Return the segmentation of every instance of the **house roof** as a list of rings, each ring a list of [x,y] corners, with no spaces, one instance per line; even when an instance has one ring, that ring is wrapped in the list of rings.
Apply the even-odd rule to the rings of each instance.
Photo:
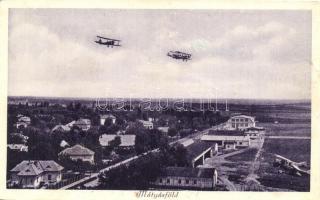
[[[250,127],[244,130],[247,131],[252,130],[256,130],[261,131],[266,129],[262,127]]]
[[[141,120],[138,121],[140,122],[144,125],[150,126],[148,125],[153,125],[153,123],[149,121]]]
[[[215,168],[200,168],[182,167],[166,167],[161,170],[161,172],[160,176],[165,177],[170,177],[168,176],[175,177],[181,177],[200,178],[213,178],[214,174]]]
[[[237,130],[209,130],[208,135],[226,136],[243,136],[245,135],[243,131]]]
[[[19,149],[19,150],[23,148],[27,148],[29,147],[23,144],[9,144],[6,146],[10,149],[15,150]]]
[[[168,133],[169,127],[158,127],[157,129],[162,132],[167,133]]]
[[[65,125],[56,125],[52,130],[52,132],[59,130],[57,131],[63,131],[67,132],[71,130],[69,126]]]
[[[60,152],[59,154],[68,155],[93,155],[94,153],[93,151],[89,149],[78,144],[76,145],[72,146],[74,147],[67,148]]]
[[[89,119],[85,119],[81,118],[80,119],[76,121],[73,125],[76,125],[74,126],[79,125],[91,125],[91,121]]]
[[[192,161],[195,158],[213,146],[214,146],[214,144],[207,142],[202,141],[199,141],[195,142],[186,147],[187,151],[187,159]]]
[[[111,118],[112,119],[116,119],[116,117],[114,115],[110,114],[103,114],[105,115],[100,115],[101,120],[102,119],[106,119]]]
[[[30,117],[24,116],[20,116],[22,117],[19,117],[18,121],[25,122],[31,122],[31,121]]]
[[[63,147],[70,146],[69,143],[68,143],[64,140],[63,139],[60,143],[60,147]]]
[[[255,119],[255,117],[241,114],[236,114],[238,115],[234,115],[230,117],[230,119],[235,118],[239,118],[240,117],[244,118],[248,118],[254,121]]]
[[[223,135],[225,136],[219,135],[203,135],[201,138],[201,140],[206,141],[249,141],[250,139],[250,138],[244,135],[242,136],[231,136]]]
[[[23,161],[10,170],[12,172],[17,172],[17,175],[22,176],[35,176],[48,171],[55,172],[63,170],[63,167],[56,163],[55,161],[51,160],[34,160],[26,161],[27,160]]]
[[[121,141],[120,147],[121,146],[133,146],[135,145],[135,141],[136,135],[118,135],[120,137]],[[99,137],[99,141],[102,147],[103,146],[109,146],[109,142],[113,140],[114,140],[114,139],[117,135],[112,135],[104,134]]]
[[[66,126],[70,128],[71,127],[75,124],[76,121],[73,121],[69,122],[69,123],[64,126]]]

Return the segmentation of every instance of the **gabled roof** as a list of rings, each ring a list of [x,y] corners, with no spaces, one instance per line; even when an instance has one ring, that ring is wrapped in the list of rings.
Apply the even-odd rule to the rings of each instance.
[[[102,119],[106,119],[111,118],[112,119],[116,119],[116,117],[114,115],[110,114],[103,114],[105,115],[100,115],[101,120]]]
[[[60,156],[60,154],[65,155],[93,155],[94,153],[93,151],[89,149],[78,144],[76,145],[72,146],[74,147],[67,148],[59,153]]]
[[[153,125],[153,123],[149,121],[141,120],[137,120],[140,122],[144,125],[148,125],[146,126],[150,125]]]
[[[214,144],[207,142],[202,141],[199,141],[195,142],[186,147],[187,151],[187,159],[190,161],[197,157],[205,151],[214,146]]]
[[[202,178],[213,178],[215,170],[215,168],[200,168],[182,167],[167,167],[163,169],[160,176],[165,177],[177,177]]]
[[[226,136],[242,136],[246,135],[244,133],[244,131],[238,130],[209,130],[208,135]]]
[[[91,121],[89,119],[85,119],[81,118],[78,120],[73,124],[74,126],[79,125],[91,125]]]
[[[52,132],[59,130],[57,131],[63,131],[67,132],[71,130],[69,126],[65,125],[56,125],[52,130]]]
[[[17,172],[17,175],[22,176],[35,176],[47,171],[56,172],[63,170],[63,167],[56,163],[55,161],[51,160],[31,160],[29,161],[23,161],[10,170],[12,172]]]
[[[6,146],[10,149],[15,150],[25,149],[29,149],[27,148],[29,147],[23,144],[9,144]]]
[[[168,133],[169,127],[158,127],[157,129],[162,132],[167,133]]]
[[[246,118],[248,118],[254,121],[255,119],[255,117],[241,114],[236,114],[238,115],[234,115],[230,117],[230,119],[235,118],[241,117]]]
[[[248,127],[250,128],[246,128],[245,131],[254,130],[261,131],[266,129],[262,127]]]
[[[119,135],[120,139],[121,137],[121,142],[120,146],[124,146],[122,147],[129,146],[133,146],[135,145],[135,141],[136,135]],[[103,146],[109,146],[109,142],[113,140],[114,140],[114,138],[118,135],[112,135],[104,134],[99,137],[99,141],[102,147]]]

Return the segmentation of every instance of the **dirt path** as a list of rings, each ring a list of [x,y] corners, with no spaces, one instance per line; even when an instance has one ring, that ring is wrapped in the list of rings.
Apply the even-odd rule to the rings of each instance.
[[[252,163],[249,169],[249,174],[245,180],[247,181],[245,182],[253,181],[259,184],[260,184],[258,180],[257,179],[258,177],[256,173],[256,170],[258,170],[260,166],[260,160],[259,160],[263,147],[264,142],[264,138],[262,138],[258,148],[258,150],[253,161],[252,162]]]

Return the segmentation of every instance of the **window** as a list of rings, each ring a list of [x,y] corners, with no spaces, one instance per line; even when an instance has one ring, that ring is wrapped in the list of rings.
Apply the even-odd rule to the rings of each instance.
[[[232,124],[232,128],[235,128],[235,124],[233,122]]]
[[[195,180],[194,179],[193,184],[197,184],[197,180]]]
[[[178,182],[178,184],[181,184],[181,179],[179,179]]]
[[[162,179],[160,177],[159,182],[162,183]]]
[[[52,175],[50,174],[48,174],[48,180],[51,181],[52,177]]]
[[[166,179],[168,180],[165,182],[170,183],[170,179]]]
[[[189,179],[186,179],[186,184],[189,184]]]

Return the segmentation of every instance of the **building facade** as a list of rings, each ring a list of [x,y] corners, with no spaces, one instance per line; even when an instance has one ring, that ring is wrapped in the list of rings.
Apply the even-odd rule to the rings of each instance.
[[[225,125],[224,129],[229,130],[243,130],[251,127],[255,127],[256,125],[255,118],[251,116],[243,115],[235,115],[237,116],[232,116],[225,124]]]
[[[116,117],[114,115],[110,114],[106,114],[104,115],[100,115],[100,125],[104,125],[106,120],[107,119],[111,119],[113,125],[114,123],[115,125],[116,119]]]
[[[190,189],[209,190],[213,190],[217,184],[218,174],[216,168],[199,168],[179,167],[165,167],[162,171],[160,176],[155,180],[157,181],[152,182],[152,185],[158,188],[171,188]]]
[[[147,129],[153,129],[153,123],[151,121],[139,120],[140,124],[141,122],[143,126]]]
[[[75,127],[77,127],[84,131],[88,131],[91,127],[91,121],[88,119],[84,119],[82,118],[76,121],[75,122],[73,125]]]
[[[80,160],[84,162],[88,162],[92,164],[94,164],[94,155],[95,153],[91,150],[78,144],[72,147],[64,149],[64,150],[59,153],[59,156],[65,156],[69,158],[70,159],[75,161]]]
[[[58,164],[54,161],[50,160],[44,161],[46,160],[33,160],[29,161],[23,161],[17,165],[11,170],[10,171],[11,175],[11,179],[10,181],[12,185],[17,185],[23,188],[39,188],[42,184],[46,184],[51,185],[58,183],[62,180],[62,173],[63,167]]]

